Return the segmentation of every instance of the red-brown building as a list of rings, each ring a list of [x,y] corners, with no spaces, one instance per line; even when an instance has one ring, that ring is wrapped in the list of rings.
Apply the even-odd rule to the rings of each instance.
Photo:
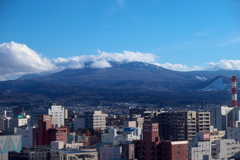
[[[162,141],[160,145],[159,145],[162,150],[158,150],[163,153],[161,153],[162,159],[167,160],[187,160],[188,158],[188,141]]]
[[[52,115],[41,115],[39,116],[38,117],[38,128],[34,128],[33,133],[33,145],[50,145],[51,141],[63,141],[65,145],[67,142],[67,135],[68,129],[67,127],[53,128],[52,125]]]
[[[63,127],[59,127],[61,128],[51,128],[50,131],[50,141],[63,141],[65,145],[67,142],[67,128]]]
[[[159,135],[159,127],[158,123],[144,123],[143,126],[143,140],[139,140],[133,141],[135,144],[135,158],[139,159],[140,160],[174,160],[172,159],[187,160],[188,158],[188,141],[161,141]]]
[[[38,131],[37,145],[49,145],[50,143],[50,130],[48,129],[52,128],[52,115],[39,115],[38,118],[38,124],[37,133]]]

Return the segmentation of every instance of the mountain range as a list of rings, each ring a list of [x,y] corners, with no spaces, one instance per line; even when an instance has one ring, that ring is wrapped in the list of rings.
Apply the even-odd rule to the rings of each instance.
[[[234,75],[240,77],[240,71],[230,71],[226,70],[212,71],[203,71],[181,72],[166,69],[156,65],[140,62],[116,62],[110,61],[111,67],[107,68],[91,68],[90,66],[91,62],[85,64],[85,68],[75,69],[68,69],[55,73],[43,76],[40,76],[35,74],[29,75],[25,75],[16,80],[0,82],[0,105],[16,105],[27,106],[36,105],[51,101],[57,101],[64,105],[75,105],[79,103],[87,103],[98,104],[102,102],[129,102],[150,104],[151,103],[161,105],[180,105],[197,103],[202,100],[208,103],[215,104],[219,104],[228,103],[225,105],[231,104],[231,94],[230,90],[231,86],[231,81],[230,77]]]

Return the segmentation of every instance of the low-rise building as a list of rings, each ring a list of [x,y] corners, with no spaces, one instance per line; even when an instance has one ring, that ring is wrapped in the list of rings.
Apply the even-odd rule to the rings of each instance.
[[[20,151],[22,147],[22,139],[20,135],[10,135],[6,136],[0,136],[0,149],[1,147],[0,158],[2,160],[8,160],[9,152],[11,151],[20,152]]]
[[[99,149],[100,160],[109,160],[110,155],[111,156],[115,156],[117,155],[118,157],[121,156],[122,150],[122,146],[101,146]]]
[[[14,151],[9,152],[9,160],[53,160],[98,160],[98,154],[96,150],[97,149],[86,149],[76,150],[72,149],[66,150],[67,149],[61,150],[53,150],[50,145],[40,145],[42,146],[23,147],[21,151],[22,152],[18,152]]]
[[[52,149],[56,149],[56,150],[64,148],[64,142],[62,141],[51,141],[51,143],[50,144]]]
[[[212,150],[212,158],[213,160],[228,159],[240,158],[240,143],[234,139],[221,139],[213,142],[211,146]]]
[[[52,150],[50,146],[48,145],[41,145],[41,146],[23,147],[20,152],[13,151],[9,152],[9,158],[8,160],[40,160],[60,160],[61,157],[60,156],[59,152],[55,150]]]
[[[101,135],[102,139],[102,143],[129,143],[133,141],[134,140],[138,140],[142,139],[142,130],[141,128],[127,127],[128,128],[124,128],[123,134],[117,134],[117,129],[110,128],[109,127],[108,132],[107,134],[103,134]]]
[[[63,141],[65,145],[66,143],[67,145],[67,135],[68,131],[67,128],[63,127],[59,127],[61,128],[51,128],[49,129],[50,135],[50,141]]]
[[[115,139],[117,135],[117,129],[113,128],[109,128],[108,131],[108,133],[107,134],[103,134],[101,135],[101,139],[102,143],[116,143],[116,139]]]
[[[201,132],[196,134],[198,135],[191,140],[188,145],[189,153],[189,160],[210,160],[211,158],[211,147],[210,134],[209,132],[205,133],[201,133]]]
[[[61,159],[66,160],[98,160],[98,153],[96,149],[83,149],[79,151],[59,151],[59,152]]]
[[[210,141],[213,142],[220,139],[224,139],[226,135],[226,131],[214,131],[210,133]]]
[[[37,128],[34,126],[25,126],[17,128],[15,135],[21,135],[22,137],[22,146],[24,147],[33,146],[33,128]]]
[[[226,131],[212,131],[210,134],[210,141],[213,142],[216,140],[224,139],[226,134]]]

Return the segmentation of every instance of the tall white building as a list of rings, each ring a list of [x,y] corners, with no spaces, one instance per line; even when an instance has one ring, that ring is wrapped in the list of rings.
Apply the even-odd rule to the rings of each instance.
[[[210,113],[211,119],[210,117],[211,123],[212,126],[213,124],[214,128],[217,128],[217,130],[226,130],[228,126],[229,127],[230,127],[232,122],[233,116],[233,112],[232,114],[233,107],[223,106],[219,106],[212,108],[210,112],[211,114]]]
[[[64,126],[64,116],[65,110],[64,112],[64,107],[60,106],[62,105],[57,105],[56,103],[52,103],[51,106],[50,110],[49,108],[48,111],[48,115],[52,115],[52,125],[55,127],[59,127]]]

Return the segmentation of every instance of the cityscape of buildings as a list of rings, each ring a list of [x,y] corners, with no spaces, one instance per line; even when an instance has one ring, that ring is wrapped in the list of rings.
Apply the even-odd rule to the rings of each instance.
[[[216,106],[206,109],[183,109],[173,110],[168,108],[154,109],[154,107],[150,109],[140,107],[129,104],[125,104],[125,109],[113,108],[105,107],[101,106],[82,109],[61,106],[54,101],[45,107],[38,107],[34,106],[30,109],[26,109],[21,107],[12,107],[4,108],[3,114],[0,118],[0,160],[86,160],[188,160],[227,160],[231,159],[236,160],[240,159],[240,109],[237,102],[237,92],[236,77],[232,76],[232,106]]]

